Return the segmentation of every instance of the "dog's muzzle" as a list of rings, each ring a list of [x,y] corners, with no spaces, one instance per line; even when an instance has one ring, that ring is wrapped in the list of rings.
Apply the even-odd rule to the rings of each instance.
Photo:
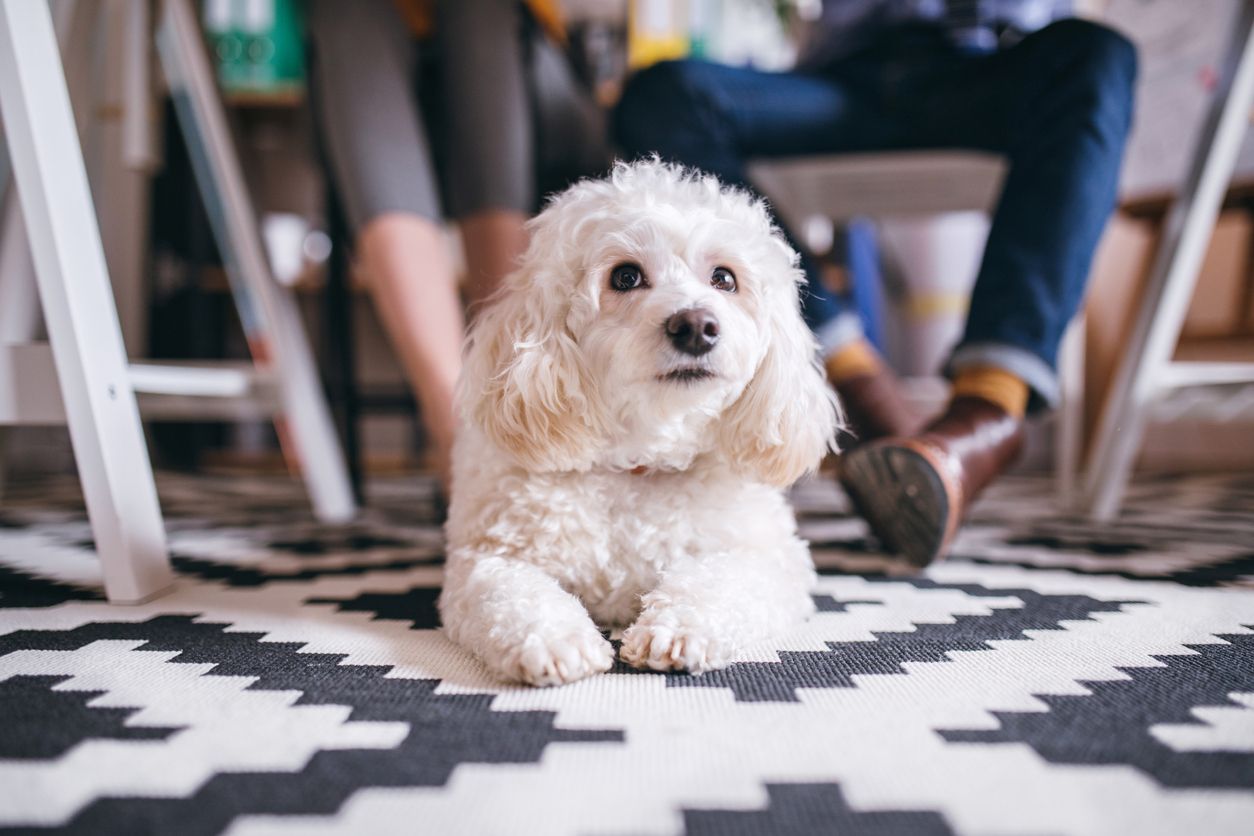
[[[669,340],[677,350],[694,357],[702,356],[714,348],[719,338],[719,324],[717,318],[708,310],[701,308],[692,308],[675,313],[666,320],[664,327]]]

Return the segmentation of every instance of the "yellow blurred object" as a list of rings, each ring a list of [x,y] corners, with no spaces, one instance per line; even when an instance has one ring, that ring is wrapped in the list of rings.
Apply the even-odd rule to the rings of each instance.
[[[935,317],[949,315],[962,316],[966,314],[969,306],[969,298],[966,294],[954,293],[911,293],[905,303],[905,313],[911,320],[927,319]]]
[[[823,362],[829,381],[837,383],[877,373],[883,368],[883,363],[875,349],[864,339],[858,339],[836,349]]]
[[[994,367],[972,367],[958,372],[954,380],[952,394],[955,398],[960,396],[977,397],[1001,407],[1008,414],[1018,419],[1024,416],[1029,396],[1029,387],[1025,382],[1015,375],[1002,369]]]
[[[629,7],[628,38],[628,69],[636,70],[661,61],[679,59],[689,56],[691,45],[689,26],[689,9],[687,0],[631,0]]]
[[[421,38],[428,37],[434,32],[436,25],[435,0],[395,0],[396,5],[406,23],[415,36]],[[522,0],[538,23],[551,38],[560,43],[566,43],[566,31],[561,11],[556,0]]]

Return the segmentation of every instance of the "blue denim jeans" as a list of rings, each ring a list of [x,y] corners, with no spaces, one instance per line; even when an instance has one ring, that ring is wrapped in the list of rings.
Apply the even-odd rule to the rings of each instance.
[[[954,49],[935,28],[907,26],[887,31],[874,47],[826,66],[780,74],[693,61],[666,62],[644,70],[630,80],[613,118],[617,141],[630,157],[652,153],[714,173],[727,182],[747,186],[746,161],[756,158],[882,150],[961,148],[996,152],[1010,164],[973,292],[964,335],[948,363],[949,373],[975,365],[992,365],[1014,373],[1031,385],[1033,407],[1050,406],[1057,398],[1056,355],[1063,332],[1081,303],[1093,251],[1114,204],[1123,149],[1131,120],[1137,51],[1126,38],[1098,24],[1074,19],[1058,21],[997,52],[973,54]],[[810,264],[806,264],[811,286],[802,303],[806,317],[828,350],[858,335],[858,322],[839,300],[823,288]]]

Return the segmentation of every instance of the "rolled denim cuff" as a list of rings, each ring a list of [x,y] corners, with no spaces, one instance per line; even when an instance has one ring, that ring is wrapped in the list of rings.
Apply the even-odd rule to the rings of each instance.
[[[1033,412],[1055,408],[1059,402],[1060,392],[1056,371],[1036,355],[1019,347],[1002,343],[979,343],[959,346],[952,355],[945,367],[945,375],[951,378],[964,369],[979,367],[993,367],[1011,373],[1025,382],[1032,391],[1028,409]]]
[[[825,358],[837,350],[849,344],[865,337],[864,330],[860,319],[856,313],[850,312],[842,312],[816,329],[815,334],[820,350],[820,357]]]

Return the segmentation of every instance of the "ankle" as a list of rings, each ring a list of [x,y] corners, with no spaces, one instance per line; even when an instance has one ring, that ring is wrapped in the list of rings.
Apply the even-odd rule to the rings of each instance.
[[[1024,417],[1030,393],[1028,385],[1016,375],[999,368],[990,366],[964,369],[958,372],[953,383],[952,400],[963,398],[976,398],[996,406],[1012,418],[1020,419]]]

